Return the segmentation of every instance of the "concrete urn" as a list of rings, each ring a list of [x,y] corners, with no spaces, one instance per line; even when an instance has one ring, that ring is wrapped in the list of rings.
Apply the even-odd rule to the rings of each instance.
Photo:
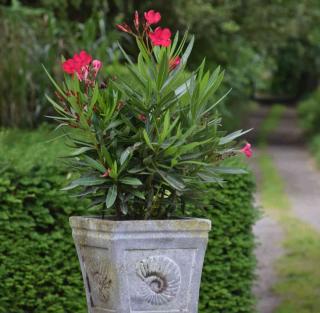
[[[89,313],[197,313],[200,282],[204,257],[211,225],[210,220],[200,219],[160,220],[142,221],[117,221],[87,217],[71,217],[70,222],[83,276]]]

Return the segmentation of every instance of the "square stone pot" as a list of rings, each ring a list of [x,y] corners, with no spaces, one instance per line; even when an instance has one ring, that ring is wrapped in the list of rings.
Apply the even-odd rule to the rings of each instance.
[[[200,282],[204,257],[211,225],[210,220],[200,219],[158,220],[144,221],[117,221],[87,217],[71,217],[70,222],[83,276],[89,313],[197,313]]]

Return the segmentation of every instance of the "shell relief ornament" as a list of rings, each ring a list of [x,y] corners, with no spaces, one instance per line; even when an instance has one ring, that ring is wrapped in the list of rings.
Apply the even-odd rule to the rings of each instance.
[[[174,261],[169,258],[165,256],[153,256],[145,259],[137,263],[136,268],[136,272],[138,276],[139,276],[143,283],[140,292],[145,301],[153,305],[162,305],[167,303],[173,300],[176,296],[180,288],[181,282],[181,276],[179,267]]]

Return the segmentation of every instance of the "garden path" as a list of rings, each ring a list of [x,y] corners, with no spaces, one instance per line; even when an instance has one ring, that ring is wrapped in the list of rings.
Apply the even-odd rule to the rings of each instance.
[[[303,144],[303,138],[299,129],[296,114],[293,109],[286,109],[277,128],[269,136],[269,144],[266,151],[272,158],[275,166],[285,185],[286,194],[290,202],[290,206],[293,214],[300,220],[310,225],[316,230],[320,232],[320,172],[316,167],[307,149]],[[274,312],[280,300],[272,291],[272,287],[277,283],[277,275],[274,269],[275,263],[285,252],[282,246],[283,232],[281,226],[276,220],[264,213],[262,217],[254,227],[254,233],[257,239],[258,245],[255,251],[258,263],[257,270],[257,281],[254,287],[254,292],[258,301],[257,306],[258,313],[270,313]],[[256,197],[258,207],[259,205],[259,184],[260,178],[257,158],[253,158],[252,167],[257,179],[258,191]],[[252,121],[259,125],[265,118],[267,112],[259,110]],[[259,155],[259,149],[256,149],[255,156]]]
[[[272,157],[280,175],[285,182],[285,186],[286,192],[290,201],[291,208],[294,214],[301,220],[313,226],[316,230],[320,231],[320,173],[306,148],[302,146],[270,146],[267,151]]]

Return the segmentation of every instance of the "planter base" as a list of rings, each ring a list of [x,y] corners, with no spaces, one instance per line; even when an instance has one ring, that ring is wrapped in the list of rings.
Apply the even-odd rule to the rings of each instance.
[[[200,282],[204,256],[211,224],[209,220],[199,219],[165,220],[157,221],[115,221],[81,217],[71,217],[70,221],[80,263],[85,286],[89,313],[197,313]]]

